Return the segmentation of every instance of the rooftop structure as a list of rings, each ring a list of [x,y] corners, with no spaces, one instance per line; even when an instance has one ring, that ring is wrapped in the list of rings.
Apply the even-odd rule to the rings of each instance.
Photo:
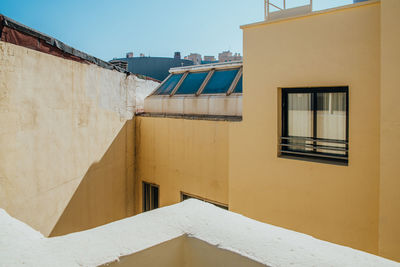
[[[264,20],[272,20],[286,18],[300,15],[304,15],[313,12],[313,0],[300,1],[301,4],[293,0],[264,0]],[[358,3],[363,2],[369,0],[353,0],[353,3]]]
[[[211,62],[216,61],[215,57],[213,56],[204,56],[203,60],[206,61],[210,61]]]
[[[190,60],[180,59],[180,55],[178,52],[174,52],[174,57],[169,58],[167,57],[148,57],[144,56],[136,57],[117,58],[111,61],[122,61],[127,63],[129,72],[146,76],[153,78],[159,81],[163,80],[168,76],[170,68],[174,67],[189,66],[195,64]]]
[[[109,61],[111,64],[127,71],[128,71],[128,63],[126,61],[118,60],[113,60]]]
[[[170,68],[170,74],[150,96],[145,99],[145,106],[144,111],[149,114],[178,115],[190,116],[191,115],[214,116],[233,116],[240,120],[241,114],[241,101],[243,89],[242,80],[242,61],[235,62],[208,64],[174,68]]]
[[[281,0],[283,1],[277,0],[264,0],[264,14],[265,20],[270,20],[287,17],[293,16],[301,14],[306,14],[312,12],[313,2],[313,0],[308,0],[307,2],[309,3],[298,6],[294,6],[289,7],[287,6],[287,2],[294,2],[290,0]],[[281,4],[277,4],[278,1]]]
[[[202,64],[201,63],[202,58],[200,54],[196,53],[192,53],[186,57],[189,60],[193,61],[194,65]]]
[[[234,55],[231,51],[227,50],[229,51],[224,51],[218,55],[218,62],[224,63],[223,62],[241,61],[242,59],[240,53],[235,53]]]
[[[64,236],[47,238],[23,223],[9,216],[5,211],[0,209],[0,265],[5,266],[121,266],[158,266],[162,267],[223,266],[241,267],[282,266],[329,266],[398,267],[400,264],[374,255],[322,241],[306,235],[256,221],[197,200],[187,200],[178,204],[148,212],[93,229]]]

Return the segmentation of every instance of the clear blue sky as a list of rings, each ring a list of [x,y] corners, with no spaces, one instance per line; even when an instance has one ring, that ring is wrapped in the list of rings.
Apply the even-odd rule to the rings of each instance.
[[[242,33],[238,26],[263,20],[263,0],[129,0],[0,0],[0,13],[5,15],[26,25],[56,38],[75,48],[105,60],[109,60],[115,57],[123,57],[127,51],[132,51],[137,55],[142,52],[147,56],[161,56],[172,57],[174,51],[180,51],[183,57],[191,52],[217,56],[220,51],[227,50],[242,53]],[[351,3],[353,0],[314,0],[314,9],[322,9]],[[290,3],[300,3],[309,0],[286,0]]]

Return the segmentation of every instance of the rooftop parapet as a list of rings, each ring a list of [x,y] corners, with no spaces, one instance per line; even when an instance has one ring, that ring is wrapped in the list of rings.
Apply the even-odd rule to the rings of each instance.
[[[301,15],[306,15],[313,12],[315,8],[313,0],[304,0],[299,2],[294,0],[264,0],[264,20],[269,21],[273,20],[293,17]],[[370,0],[352,0],[352,4],[357,4],[357,3],[369,1]]]
[[[294,16],[300,15],[307,14],[312,12],[313,4],[313,0],[309,0],[307,5],[305,4],[297,6],[288,6],[289,3],[294,1],[278,0],[264,0],[264,17],[266,21]]]

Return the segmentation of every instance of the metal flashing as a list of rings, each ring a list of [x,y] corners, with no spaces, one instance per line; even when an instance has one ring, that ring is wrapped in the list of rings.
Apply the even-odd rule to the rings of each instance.
[[[213,69],[221,69],[234,68],[238,68],[242,66],[243,65],[243,61],[232,61],[232,62],[212,63],[208,64],[198,65],[179,67],[169,69],[170,73],[179,73],[188,71],[190,72],[203,71]]]

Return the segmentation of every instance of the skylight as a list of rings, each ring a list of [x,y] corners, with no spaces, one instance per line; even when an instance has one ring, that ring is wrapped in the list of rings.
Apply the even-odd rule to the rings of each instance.
[[[152,95],[167,95],[171,96],[178,95],[176,96],[190,95],[194,96],[203,95],[219,95],[241,94],[243,90],[242,87],[242,75],[241,66],[237,66],[228,68],[216,69],[211,67],[198,70],[189,69],[182,73],[172,73],[160,86]]]
[[[155,94],[158,95],[169,95],[173,90],[176,86],[180,80],[182,78],[183,74],[174,74],[176,75],[171,75],[171,76],[167,78],[167,80],[163,83],[161,85],[156,91]]]
[[[239,70],[240,69],[232,69],[230,70],[223,70],[215,71],[215,72],[210,79],[202,93],[205,94],[214,94],[227,93]]]
[[[209,72],[198,72],[194,73],[189,73],[175,94],[195,94],[198,90],[204,81],[208,73]]]

